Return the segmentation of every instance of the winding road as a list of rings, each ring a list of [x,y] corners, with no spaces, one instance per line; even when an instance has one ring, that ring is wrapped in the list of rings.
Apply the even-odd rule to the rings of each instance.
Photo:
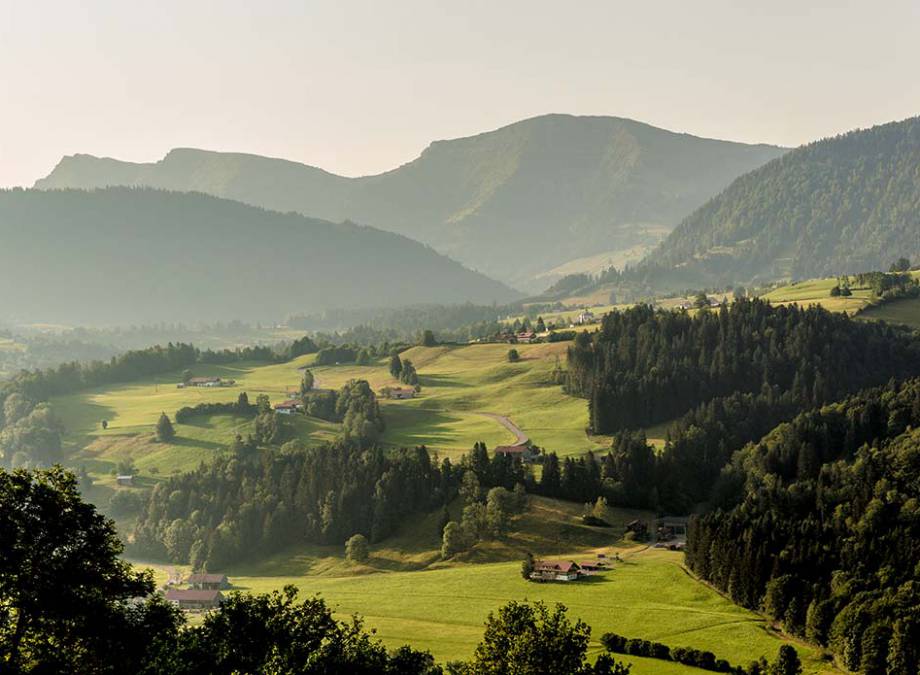
[[[517,446],[526,445],[529,441],[528,437],[509,417],[493,413],[480,412],[479,415],[487,417],[496,421],[517,437],[516,438],[516,442],[512,445]]]

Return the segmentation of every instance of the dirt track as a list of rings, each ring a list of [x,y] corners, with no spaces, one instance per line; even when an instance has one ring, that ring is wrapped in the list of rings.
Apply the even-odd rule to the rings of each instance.
[[[477,414],[483,415],[498,422],[516,436],[516,442],[512,445],[524,445],[529,442],[529,438],[511,419],[506,416],[493,413],[482,412]]]

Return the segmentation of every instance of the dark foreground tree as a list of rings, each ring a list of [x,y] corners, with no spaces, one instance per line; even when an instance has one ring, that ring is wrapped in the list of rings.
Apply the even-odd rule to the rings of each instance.
[[[579,619],[573,624],[567,616],[565,607],[558,603],[552,612],[541,602],[530,604],[512,601],[487,618],[484,637],[477,648],[473,659],[462,672],[479,675],[503,675],[510,672],[519,675],[546,675],[564,673],[575,675],[587,675],[593,673],[608,675],[628,675],[629,668],[610,659],[599,660],[594,668],[587,663],[586,652],[590,636],[590,627]]]
[[[129,642],[138,656],[143,656],[147,621],[156,615],[165,628],[175,624],[170,610],[161,603],[154,606],[150,615],[145,604],[127,613],[122,601],[153,592],[152,574],[133,572],[129,564],[119,559],[122,549],[113,524],[80,498],[76,477],[58,467],[49,470],[0,472],[0,672],[117,672],[115,661]]]
[[[282,592],[260,595],[234,594],[222,604],[220,611],[208,614],[201,626],[188,628],[180,633],[176,643],[163,642],[153,672],[189,675],[200,673],[277,673],[324,674],[331,673],[413,675],[436,675],[442,672],[429,654],[404,647],[391,654],[363,628],[361,621],[355,617],[346,622],[337,621],[323,600],[314,597],[297,603],[297,590],[288,585]]]

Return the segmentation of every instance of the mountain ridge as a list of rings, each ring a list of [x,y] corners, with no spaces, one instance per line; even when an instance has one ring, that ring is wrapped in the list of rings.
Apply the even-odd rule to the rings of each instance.
[[[89,325],[160,321],[210,322],[234,319],[277,321],[292,313],[333,308],[392,307],[422,303],[507,302],[521,296],[515,291],[401,235],[353,223],[332,223],[292,213],[284,214],[199,193],[183,193],[147,188],[116,187],[94,190],[0,190],[0,283],[14,289],[19,278],[35,279],[28,299],[12,293],[3,306],[5,314],[30,320]],[[90,254],[99,262],[87,267]]]
[[[920,255],[920,121],[920,116],[839,134],[806,144],[736,179],[724,190],[686,218],[636,270],[651,283],[653,277],[671,276],[678,287],[690,284],[714,286],[789,278],[800,279],[882,269],[903,255],[915,259]]]
[[[528,119],[475,135],[431,142],[416,158],[377,175],[343,177],[315,166],[251,154],[176,148],[154,163],[132,163],[82,154],[65,157],[48,176],[35,182],[36,189],[103,187],[109,185],[133,185],[202,192],[284,212],[293,211],[331,221],[352,220],[399,233],[425,243],[471,267],[511,283],[527,286],[540,274],[568,261],[606,251],[653,245],[685,215],[724,188],[733,178],[785,152],[783,148],[700,138],[690,134],[668,131],[626,118],[553,114]]]

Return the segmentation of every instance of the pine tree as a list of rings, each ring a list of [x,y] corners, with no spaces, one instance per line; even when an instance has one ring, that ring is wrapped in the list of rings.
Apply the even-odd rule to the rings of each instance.
[[[175,431],[171,422],[165,412],[162,412],[158,420],[156,427],[156,439],[160,442],[169,442],[175,438]]]

